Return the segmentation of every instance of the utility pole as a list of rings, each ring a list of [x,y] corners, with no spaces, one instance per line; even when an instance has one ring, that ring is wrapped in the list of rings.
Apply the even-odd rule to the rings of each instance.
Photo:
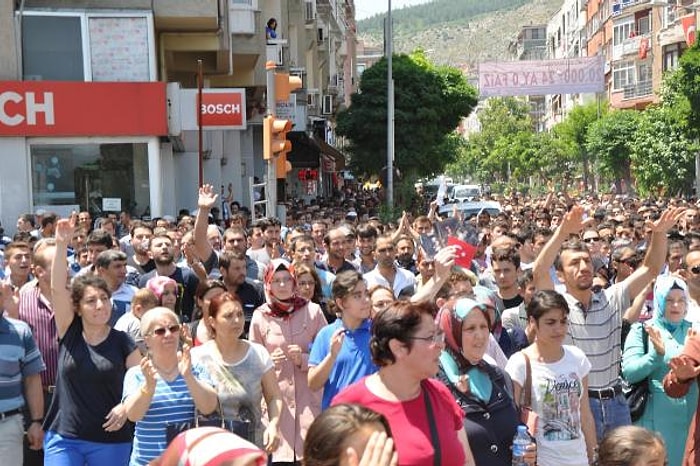
[[[265,193],[265,199],[267,200],[266,213],[266,217],[276,217],[277,195],[276,161],[272,157],[267,160],[267,175]],[[276,98],[275,89],[275,72],[276,66],[273,61],[266,61],[266,83],[267,87],[266,102],[267,104],[266,115],[275,117]]]
[[[200,58],[197,62],[198,71],[197,75],[198,95],[197,117],[198,127],[198,188],[203,186],[203,160],[204,156],[203,145],[202,109],[203,95],[203,64]]]
[[[388,0],[388,8],[386,26],[386,44],[387,68],[387,90],[388,94],[387,125],[387,201],[387,206],[390,211],[394,208],[394,182],[393,178],[394,150],[394,94],[393,69],[393,46],[392,9],[391,0]]]

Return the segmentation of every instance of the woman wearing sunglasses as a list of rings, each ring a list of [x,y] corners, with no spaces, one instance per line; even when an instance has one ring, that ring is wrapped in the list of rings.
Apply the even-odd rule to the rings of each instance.
[[[166,449],[168,426],[181,424],[193,420],[196,411],[205,415],[214,412],[218,407],[217,394],[212,387],[213,383],[205,369],[201,366],[192,364],[189,343],[183,343],[180,351],[182,328],[177,316],[172,310],[159,306],[145,314],[141,322],[141,329],[149,355],[141,360],[140,365],[130,368],[124,379],[123,400],[130,421],[137,423],[129,465],[144,465],[160,455]]]
[[[122,384],[127,369],[138,364],[141,357],[135,343],[126,333],[112,329],[109,324],[112,311],[109,288],[104,280],[92,275],[79,276],[68,288],[68,273],[66,260],[67,248],[76,229],[76,215],[58,221],[56,229],[56,249],[51,271],[51,287],[54,316],[59,343],[58,373],[55,393],[44,424],[46,434],[44,439],[45,463],[61,465],[78,464],[123,465],[128,461],[134,427],[128,422],[125,407],[120,403]]]
[[[379,369],[377,373],[365,377],[341,391],[332,401],[333,405],[345,403],[358,404],[384,415],[390,425],[398,455],[398,465],[431,465],[436,466],[475,465],[463,423],[464,414],[447,388],[433,377],[438,373],[440,355],[444,347],[444,335],[433,319],[431,305],[398,301],[377,315],[372,323],[370,346],[372,357]]]
[[[445,337],[445,346],[440,356],[440,371],[437,376],[450,390],[465,414],[464,424],[472,449],[476,463],[493,466],[508,466],[512,464],[512,444],[517,427],[520,422],[518,410],[513,397],[513,386],[510,377],[501,369],[483,358],[488,347],[491,323],[489,312],[485,305],[470,299],[463,298],[456,301],[454,306],[445,306],[439,314],[439,326]],[[525,459],[528,464],[534,465],[536,460],[536,447],[532,442]]]

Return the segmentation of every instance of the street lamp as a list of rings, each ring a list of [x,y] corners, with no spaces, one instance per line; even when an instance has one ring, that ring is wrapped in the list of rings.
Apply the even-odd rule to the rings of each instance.
[[[393,210],[394,200],[393,172],[394,152],[394,94],[393,69],[393,61],[392,57],[393,53],[392,11],[391,0],[388,0],[388,6],[386,26],[386,44],[387,66],[387,90],[388,94],[387,125],[387,206],[390,211]]]

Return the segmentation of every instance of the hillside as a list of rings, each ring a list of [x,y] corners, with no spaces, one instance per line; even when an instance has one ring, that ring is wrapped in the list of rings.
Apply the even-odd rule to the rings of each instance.
[[[468,71],[474,68],[479,62],[502,59],[512,59],[507,49],[510,42],[516,38],[523,25],[545,24],[562,5],[562,0],[435,0],[430,3],[408,7],[392,12],[394,20],[394,48],[396,53],[407,53],[419,47],[425,50],[434,62],[458,67]],[[358,22],[358,36],[370,45],[381,47],[383,39],[383,16],[375,16]]]

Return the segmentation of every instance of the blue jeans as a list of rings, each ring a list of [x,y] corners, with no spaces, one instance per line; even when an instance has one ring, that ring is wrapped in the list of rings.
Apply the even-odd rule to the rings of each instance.
[[[624,396],[621,394],[609,399],[601,400],[589,396],[589,402],[595,424],[598,443],[602,438],[608,431],[617,427],[631,424],[631,418],[628,404]]]
[[[132,443],[109,443],[95,442],[66,437],[63,437],[55,431],[46,431],[44,438],[44,460],[46,465],[57,466],[123,466],[129,463]]]

